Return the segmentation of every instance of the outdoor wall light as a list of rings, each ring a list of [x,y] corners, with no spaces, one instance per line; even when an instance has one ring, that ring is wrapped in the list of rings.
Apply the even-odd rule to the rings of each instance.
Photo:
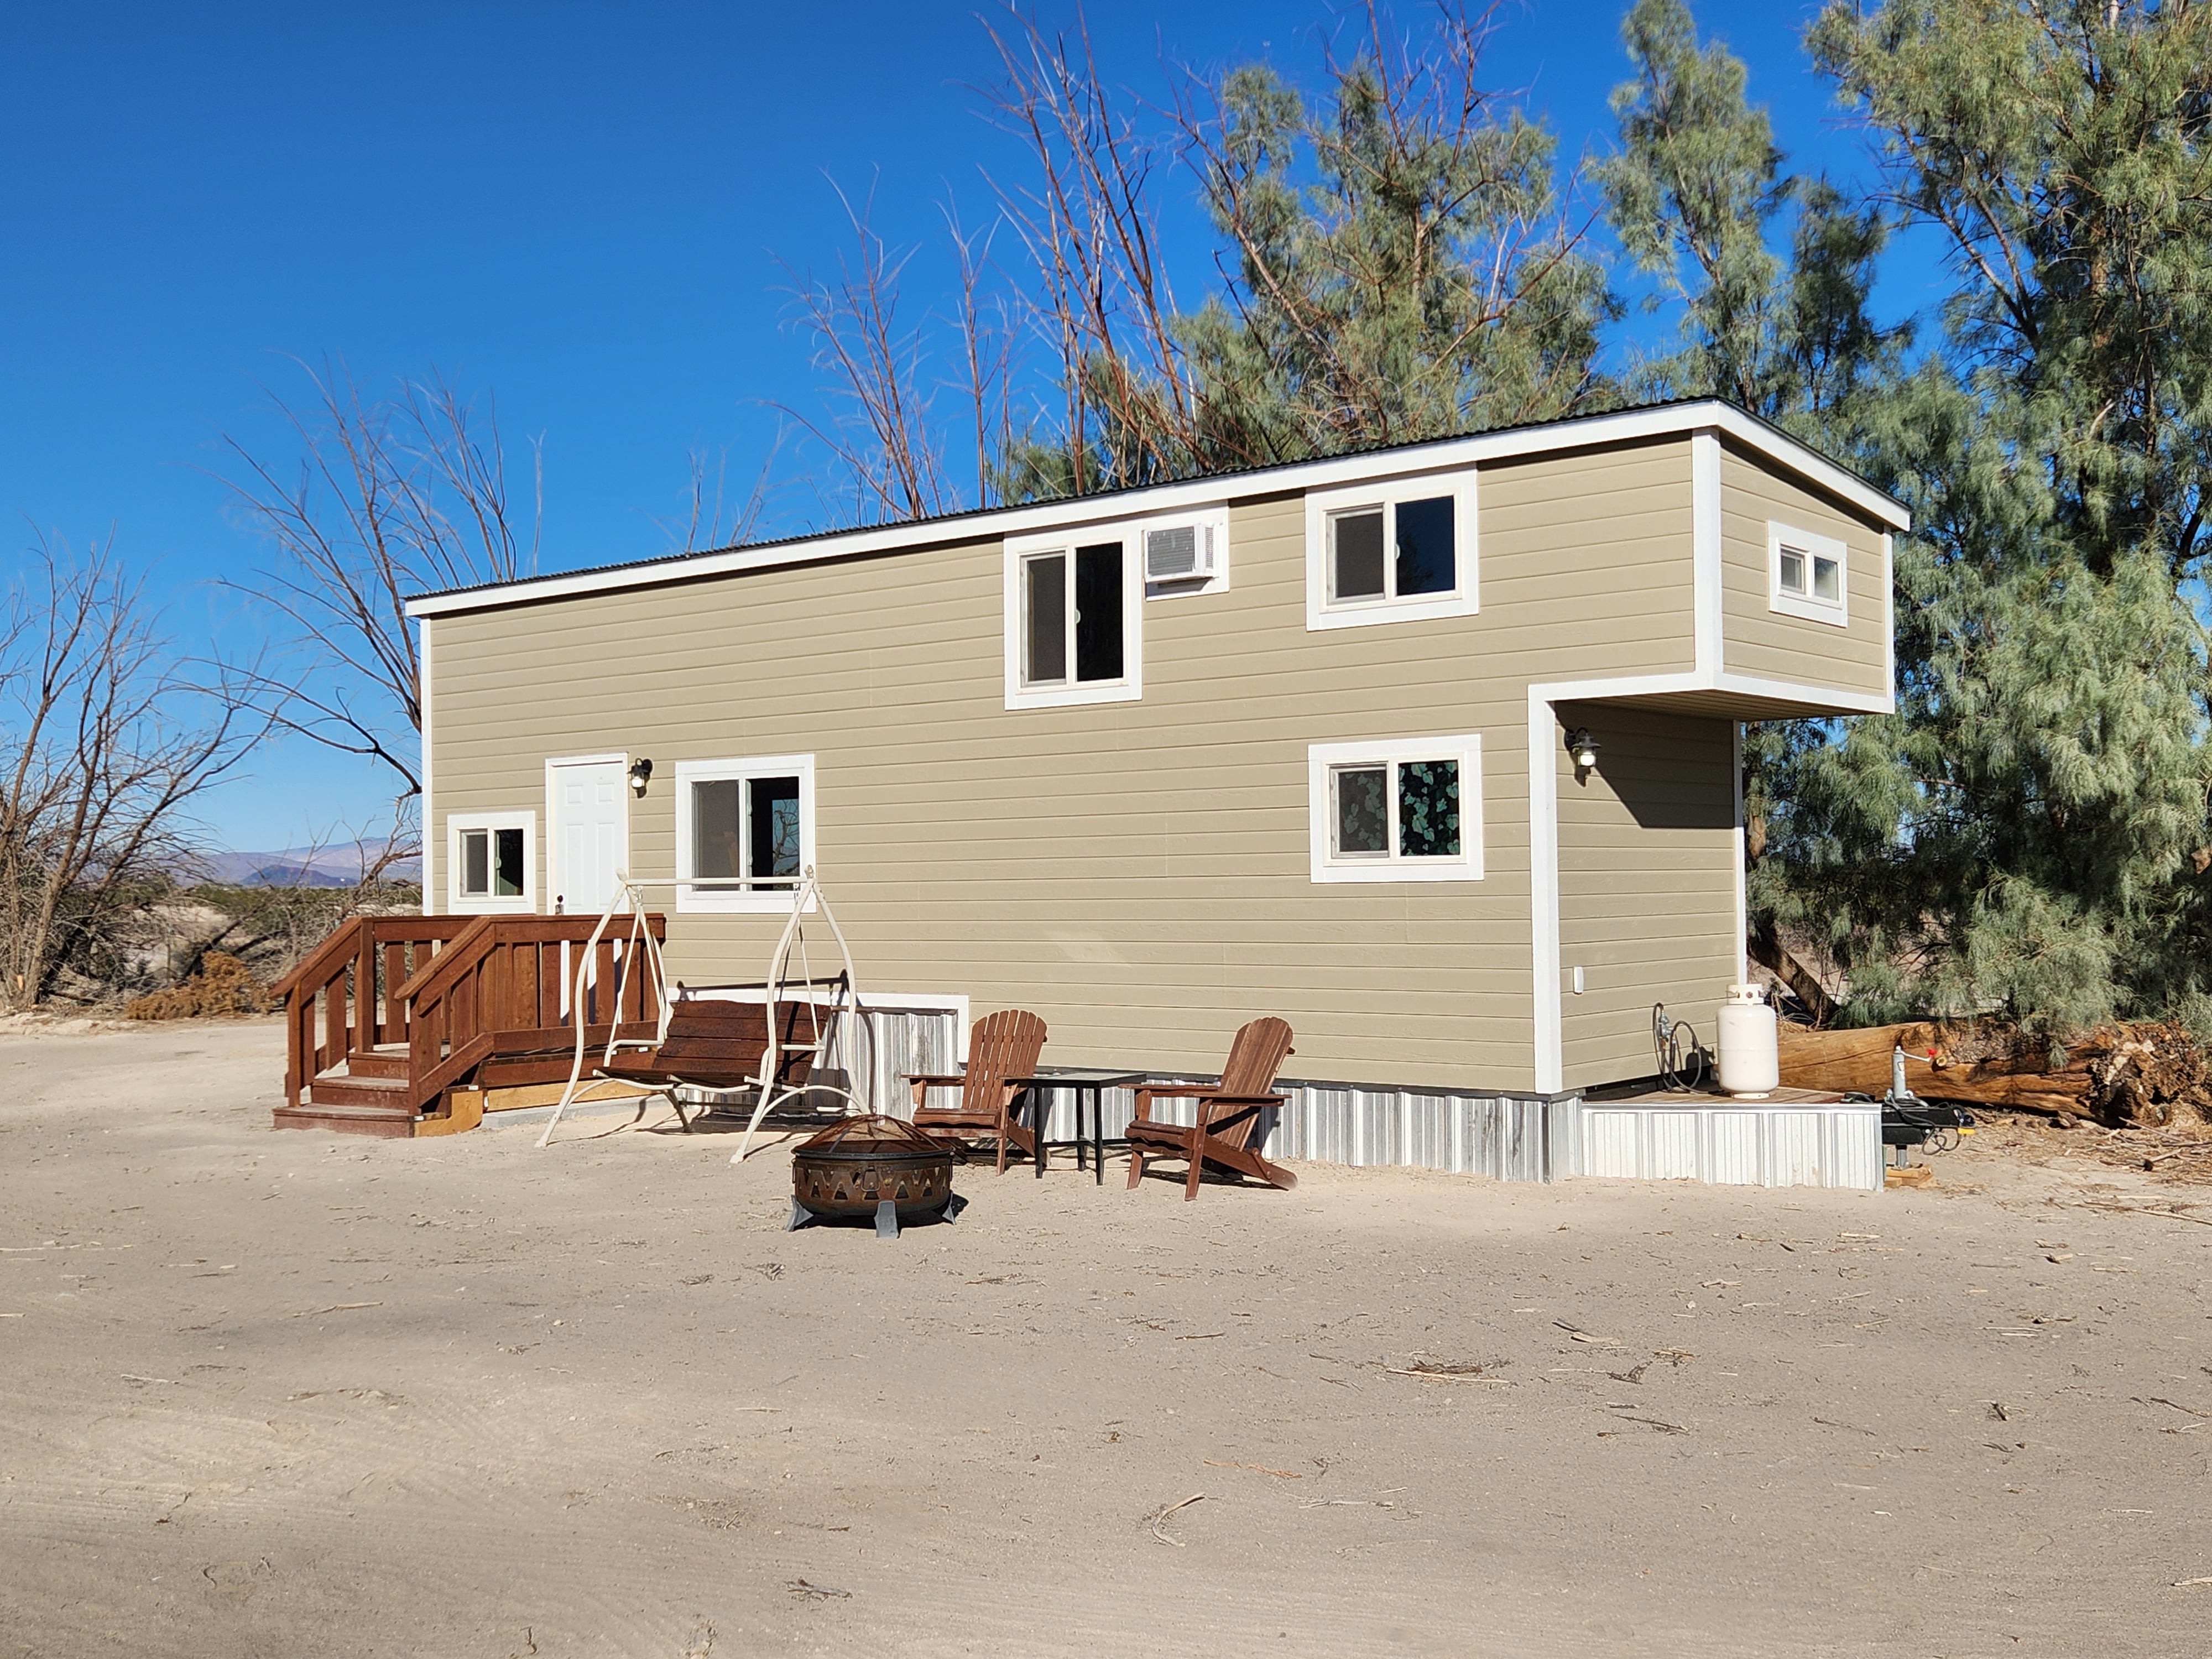
[[[1576,728],[1568,734],[1567,744],[1576,767],[1584,772],[1595,769],[1600,744],[1588,728]]]
[[[641,798],[645,796],[653,769],[653,763],[648,758],[638,758],[632,763],[628,774],[628,781],[635,796]]]

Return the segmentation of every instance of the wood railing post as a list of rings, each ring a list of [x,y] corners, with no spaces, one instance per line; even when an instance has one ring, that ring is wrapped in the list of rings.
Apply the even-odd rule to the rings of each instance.
[[[406,978],[406,948],[404,941],[388,940],[381,949],[382,983],[377,1003],[380,1014],[375,1042],[380,1046],[404,1040],[404,1006],[395,994]]]
[[[353,992],[347,1054],[349,1058],[368,1054],[374,1047],[377,1019],[376,957],[373,939],[373,922],[364,917],[356,923],[357,934],[353,976]]]

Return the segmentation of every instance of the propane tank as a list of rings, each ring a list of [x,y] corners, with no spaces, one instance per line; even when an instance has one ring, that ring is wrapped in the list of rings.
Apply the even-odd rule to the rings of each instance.
[[[1742,1098],[1764,1099],[1778,1085],[1778,1025],[1774,1010],[1766,1003],[1763,988],[1752,984],[1732,984],[1717,1015],[1718,1080],[1724,1092]]]

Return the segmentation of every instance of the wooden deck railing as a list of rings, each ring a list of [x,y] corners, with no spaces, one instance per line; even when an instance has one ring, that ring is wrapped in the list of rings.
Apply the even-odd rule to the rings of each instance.
[[[602,938],[572,1007],[579,957],[598,921],[592,917],[486,916],[474,920],[398,989],[408,1018],[409,1102],[418,1113],[488,1060],[499,1056],[547,1052],[573,1045],[580,1018],[587,1044],[655,1035],[660,1012],[656,986],[641,964],[627,961],[623,939]],[[665,939],[665,917],[655,915],[644,919],[656,939]]]
[[[473,918],[447,916],[380,916],[357,918],[339,927],[299,965],[274,985],[274,993],[285,1000],[288,1034],[287,1102],[295,1108],[313,1077],[371,1054],[379,1045],[404,1042],[408,1014],[398,994],[409,978],[429,965],[440,947],[467,928]]]
[[[489,1055],[544,1051],[574,1041],[569,990],[577,957],[596,926],[597,918],[521,916],[366,916],[342,925],[273,989],[285,1000],[288,1040],[286,1098],[295,1108],[317,1076],[366,1061],[392,1062],[393,1048],[404,1048],[408,1102],[418,1112]],[[605,1042],[617,1024],[623,1036],[652,1036],[660,1011],[650,975],[623,969],[623,945],[617,939],[602,939],[582,994],[587,1042]],[[647,918],[657,940],[665,938],[665,918]]]

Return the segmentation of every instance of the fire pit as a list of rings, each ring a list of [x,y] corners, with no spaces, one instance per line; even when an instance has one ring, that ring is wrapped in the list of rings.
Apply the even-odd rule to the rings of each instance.
[[[815,1219],[873,1218],[878,1237],[896,1237],[899,1223],[936,1214],[951,1220],[957,1203],[951,1188],[952,1152],[904,1121],[877,1114],[847,1119],[811,1137],[795,1150],[793,1163],[793,1200],[787,1231]]]

